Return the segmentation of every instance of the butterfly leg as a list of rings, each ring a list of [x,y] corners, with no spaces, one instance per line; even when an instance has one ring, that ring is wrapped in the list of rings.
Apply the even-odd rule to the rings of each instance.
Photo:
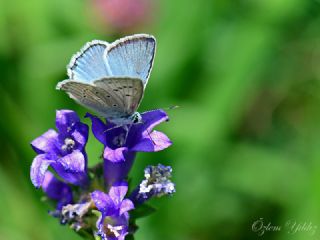
[[[125,144],[126,142],[130,128],[131,128],[132,124],[130,124],[128,128],[128,125],[124,125],[123,127],[126,132],[124,142]]]
[[[149,137],[153,144],[153,145],[157,145],[156,144],[152,138],[148,129],[146,129],[148,136]],[[143,120],[139,121],[141,122],[135,123],[133,124],[144,124]],[[131,125],[130,126],[131,128]]]
[[[147,132],[149,137],[155,147],[156,144],[152,138],[148,129],[146,129]]]
[[[104,133],[117,128],[124,127],[120,125],[116,125],[116,126],[110,128],[106,130],[104,130]]]

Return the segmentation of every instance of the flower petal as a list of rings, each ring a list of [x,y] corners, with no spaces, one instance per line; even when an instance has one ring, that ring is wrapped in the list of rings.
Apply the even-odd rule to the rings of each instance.
[[[77,124],[76,122],[74,129],[71,134],[71,135],[76,142],[79,143],[80,147],[79,145],[78,147],[81,151],[85,146],[88,140],[88,131],[89,129],[87,125],[80,122],[78,122]]]
[[[114,209],[114,204],[112,200],[109,196],[109,195],[101,191],[97,190],[91,193],[91,197],[95,204],[95,205],[100,212],[104,215],[106,215],[106,212],[110,209]]]
[[[84,116],[89,118],[91,118],[90,119],[92,123],[92,131],[96,139],[102,143],[102,144],[106,145],[106,133],[107,127],[105,123],[99,118],[89,113],[88,113]]]
[[[57,208],[59,211],[64,206],[71,203],[72,201],[72,193],[71,189],[67,184],[63,182],[58,180],[51,172],[47,171],[45,174],[44,180],[42,184],[42,188],[48,197],[54,200],[58,201]]]
[[[105,217],[98,218],[97,225],[98,230],[97,234],[100,238],[98,239],[105,240],[125,240],[125,236],[128,234],[128,230],[129,220],[128,222],[129,217],[128,213],[124,213],[123,215],[119,216],[118,217],[119,213],[117,213],[116,216],[111,216],[111,222],[109,218],[107,221],[104,221]]]
[[[134,205],[132,201],[128,199],[124,199],[121,203],[120,208],[120,215],[122,215],[122,214],[131,210],[134,209]]]
[[[66,171],[65,167],[60,162],[56,162],[51,165],[52,167],[55,171],[62,179],[68,183],[73,184],[79,186],[86,186],[89,182],[88,176],[86,171],[80,172],[74,172]]]
[[[58,162],[62,164],[62,165],[66,171],[75,172],[84,172],[85,170],[86,162],[85,157],[81,151],[77,150],[76,150],[71,153],[59,159]]]
[[[132,125],[128,134],[128,146],[132,147],[133,146],[140,142],[144,135],[151,133],[153,128],[157,125],[165,121],[168,121],[169,119],[166,113],[162,110],[158,109],[159,110],[154,110],[146,112],[145,112],[141,114],[143,123],[139,124],[136,124]]]
[[[78,116],[75,111],[69,110],[57,110],[56,113],[56,128],[58,129],[60,133],[64,134],[71,131],[71,130],[76,123],[80,122],[80,120]]]
[[[106,146],[104,150],[104,154],[103,155],[104,159],[115,163],[122,162],[126,160],[126,157],[125,157],[128,150],[128,148],[126,147],[122,147],[114,149],[114,150]]]
[[[30,173],[31,180],[34,186],[37,188],[41,187],[45,177],[45,174],[48,168],[54,161],[48,160],[46,154],[40,154],[35,157],[32,163]]]
[[[117,126],[114,124],[109,122],[105,123],[99,118],[89,113],[87,113],[85,117],[89,117],[91,119],[92,125],[92,131],[96,139],[106,146],[113,149],[123,145],[125,143],[125,139],[126,131],[122,126]]]
[[[172,143],[170,140],[164,133],[157,131],[154,130],[154,131],[149,134],[143,134],[147,136],[145,136],[134,146],[129,150],[132,151],[149,152],[153,152],[160,151],[170,146]]]
[[[169,118],[165,111],[158,109],[156,110],[148,111],[141,114],[143,123],[142,125],[144,129],[148,129],[150,133],[154,127],[159,124],[165,121],[168,121],[169,119]],[[139,126],[139,125],[140,124],[136,125]]]
[[[110,197],[117,206],[119,205],[124,198],[128,190],[128,184],[126,182],[122,181],[122,182],[115,183],[110,189],[109,191],[109,195]]]
[[[124,127],[120,126],[119,127],[109,128],[105,131],[106,137],[106,144],[108,147],[113,149],[121,147],[125,145],[126,146],[127,146],[126,141],[126,131],[127,131]]]
[[[107,159],[104,159],[103,167],[105,182],[106,186],[110,187],[115,183],[121,181],[123,181],[127,176],[133,164],[135,157],[136,153],[134,152],[126,152],[125,157],[125,161],[116,162],[112,162]]]
[[[49,152],[56,151],[56,146],[58,139],[58,134],[55,130],[51,129],[50,129],[42,135],[35,139],[31,142],[31,145],[36,152],[40,154]]]

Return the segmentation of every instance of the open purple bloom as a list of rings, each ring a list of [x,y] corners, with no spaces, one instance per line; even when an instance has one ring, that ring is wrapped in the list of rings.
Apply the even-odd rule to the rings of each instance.
[[[92,130],[94,135],[105,147],[103,156],[104,158],[104,166],[105,178],[109,184],[118,181],[123,180],[127,175],[132,165],[136,152],[154,152],[162,150],[170,146],[172,143],[168,137],[164,133],[153,130],[154,127],[163,122],[168,120],[167,114],[161,110],[153,110],[141,114],[142,119],[142,123],[129,125],[122,127],[117,127],[113,124],[108,122],[106,123],[100,119],[90,114],[85,115],[90,118],[92,122]]]
[[[149,166],[145,168],[144,173],[145,178],[140,184],[138,188],[134,190],[130,197],[135,204],[140,204],[144,202],[152,197],[160,197],[166,195],[172,195],[175,191],[175,184],[171,181],[172,169],[170,166],[165,166],[161,164],[156,165],[158,166]]]
[[[60,110],[56,112],[56,126],[59,132],[59,133],[52,129],[49,130],[42,135],[31,142],[31,145],[38,155],[34,159],[32,164],[30,173],[32,182],[35,187],[41,187],[45,178],[45,174],[48,170],[50,165],[62,179],[69,183],[82,186],[86,184],[88,180],[87,171],[87,159],[85,151],[85,146],[88,139],[88,126],[80,122],[79,118],[75,112],[70,110]]]
[[[57,201],[57,205],[56,210],[61,210],[63,206],[72,203],[73,196],[72,195],[72,191],[70,187],[65,183],[63,182],[58,180],[51,172],[47,171],[45,174],[44,179],[42,184],[42,188],[43,190],[50,199]]]
[[[104,193],[100,191],[94,191],[91,195],[97,209],[101,212],[101,216],[97,222],[97,226],[98,230],[97,235],[101,237],[102,240],[124,240],[126,235],[128,234],[129,216],[128,211],[134,209],[133,203],[128,199],[124,199],[128,189],[128,186],[126,182],[120,182],[120,183],[113,185],[110,189],[108,194]]]

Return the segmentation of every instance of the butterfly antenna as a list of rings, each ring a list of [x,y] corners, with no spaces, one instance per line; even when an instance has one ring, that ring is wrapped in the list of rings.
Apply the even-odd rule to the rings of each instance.
[[[165,108],[161,108],[159,109],[168,110],[173,110],[178,108],[181,106],[176,105],[172,105],[174,106],[170,106]]]
[[[175,105],[173,106],[171,106],[167,108],[164,109],[168,110],[171,110],[179,108],[181,106]]]
[[[171,106],[166,108],[159,108],[147,111],[143,112],[146,113],[151,112],[157,110],[171,110],[181,107],[177,105],[173,105],[175,106]],[[142,122],[143,124],[143,121]]]
[[[130,124],[129,128],[126,124],[124,127],[124,128],[126,131],[125,140],[124,138],[124,143],[126,143],[126,142],[130,128],[131,128],[132,124]]]

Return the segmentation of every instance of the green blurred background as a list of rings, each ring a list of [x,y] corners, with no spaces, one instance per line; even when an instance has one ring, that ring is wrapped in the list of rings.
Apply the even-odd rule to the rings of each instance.
[[[139,221],[140,228],[135,236],[137,240],[279,239],[320,239],[320,12],[320,0],[205,0],[190,1],[180,0],[163,0],[156,2],[118,0],[119,6],[103,7],[101,1],[91,0],[0,0],[0,108],[1,112],[0,123],[0,240],[52,240],[56,239],[79,240],[77,235],[47,214],[48,206],[41,200],[42,192],[33,188],[29,178],[29,169],[34,155],[28,143],[54,125],[55,110],[66,108],[76,110],[82,117],[86,111],[68,98],[65,93],[54,90],[57,82],[66,78],[66,66],[72,55],[86,42],[93,39],[112,41],[117,37],[133,33],[145,32],[155,35],[158,41],[157,53],[153,70],[140,111],[177,105],[179,109],[168,111],[172,121],[157,128],[168,134],[174,143],[172,147],[160,153],[139,153],[131,175],[137,183],[143,176],[143,168],[149,164],[163,163],[173,165],[177,192],[173,197],[154,200],[152,204],[160,210],[155,214]],[[282,226],[281,231],[266,231],[262,238],[252,231],[252,224],[261,217],[266,224]],[[88,147],[90,165],[96,164],[102,147],[91,135]],[[302,224],[310,224],[315,233],[307,229],[290,234],[284,224],[290,220]],[[138,18],[133,14],[135,10],[127,9],[128,2],[135,2],[132,6],[140,8]],[[123,18],[131,24],[125,26]]]

